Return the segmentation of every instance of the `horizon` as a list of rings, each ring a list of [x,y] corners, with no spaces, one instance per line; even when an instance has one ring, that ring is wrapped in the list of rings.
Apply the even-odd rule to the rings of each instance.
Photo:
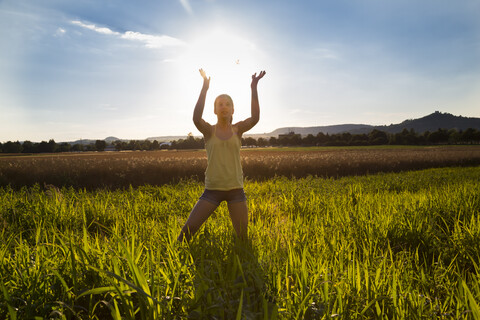
[[[311,126],[305,127],[293,126],[279,127],[269,132],[257,133],[244,133],[244,137],[267,136],[272,134],[276,131],[298,129],[305,129],[328,128],[346,126],[360,126],[371,127],[372,130],[383,127],[387,128],[391,126],[397,126],[405,122],[419,120],[434,115],[449,115],[457,118],[472,119],[476,119],[480,120],[478,117],[467,117],[460,115],[455,115],[448,112],[436,111],[432,113],[416,119],[405,119],[398,123],[376,125],[347,123],[319,126]],[[126,137],[119,137],[110,135],[104,138],[100,137],[94,138],[81,138],[74,140],[69,140],[57,141],[53,139],[56,143],[84,143],[98,140],[103,141],[111,140],[130,141],[134,140],[141,141],[146,140],[164,142],[168,141],[170,142],[175,140],[164,140],[170,138],[181,139],[187,137],[190,133],[196,138],[201,138],[202,134],[200,133],[195,135],[191,131],[187,134],[183,135],[172,135],[152,136],[144,138],[136,138],[134,139]],[[18,142],[23,143],[27,141],[34,143],[46,142],[52,139],[49,139],[40,141],[24,140],[17,140],[8,140],[11,142]],[[344,132],[348,132],[360,128],[350,129]],[[5,143],[8,141],[0,141],[0,143]],[[302,134],[300,135],[306,136],[306,134]]]
[[[230,3],[213,0],[196,1],[182,0],[167,2],[145,1],[140,5],[126,1],[43,2],[4,0],[0,5],[0,141],[60,141],[93,140],[111,136],[133,140],[143,140],[149,137],[200,135],[190,118],[203,82],[197,70],[203,68],[211,80],[204,113],[205,120],[214,124],[213,99],[220,93],[230,93],[235,103],[234,122],[248,117],[250,109],[250,76],[264,69],[268,74],[259,82],[260,121],[248,134],[270,133],[277,128],[327,126],[344,124],[387,125],[425,116],[438,110],[468,117],[480,117],[480,23],[476,14],[480,8],[480,2],[471,1],[453,2],[429,0],[423,2],[394,0],[387,3],[370,0],[354,3],[344,0],[332,2],[310,0],[299,3],[280,3],[270,0],[259,3],[249,0],[238,3]]]

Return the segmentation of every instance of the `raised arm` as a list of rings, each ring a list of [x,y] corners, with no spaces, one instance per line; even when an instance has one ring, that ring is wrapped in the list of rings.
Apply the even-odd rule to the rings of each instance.
[[[199,69],[200,73],[203,79],[203,85],[193,113],[193,121],[198,130],[205,136],[208,136],[210,133],[210,125],[202,117],[205,104],[206,96],[209,87],[210,77],[207,78],[205,71],[203,69]]]
[[[260,116],[260,110],[259,103],[257,86],[259,81],[266,73],[265,71],[261,71],[257,77],[256,73],[252,75],[251,90],[251,115],[252,116],[238,123],[237,122],[238,132],[240,135],[254,127],[258,123]]]

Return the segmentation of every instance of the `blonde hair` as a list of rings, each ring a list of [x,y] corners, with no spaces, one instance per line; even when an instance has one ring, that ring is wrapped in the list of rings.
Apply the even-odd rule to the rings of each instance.
[[[226,98],[231,104],[233,109],[233,105],[234,107],[233,99],[227,94],[220,94],[219,97],[218,95],[214,101],[214,108],[216,108],[217,103],[218,99],[222,98]],[[233,119],[233,115],[230,120],[230,123],[232,123]]]

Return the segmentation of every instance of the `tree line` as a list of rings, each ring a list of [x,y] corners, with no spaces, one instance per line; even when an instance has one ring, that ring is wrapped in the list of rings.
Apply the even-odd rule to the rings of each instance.
[[[25,141],[22,143],[18,141],[14,142],[8,141],[4,143],[0,143],[0,152],[5,153],[45,153],[68,152],[95,151],[104,151],[107,145],[107,143],[103,140],[96,140],[95,143],[86,144],[82,144],[78,143],[74,144],[66,142],[58,143],[55,142],[53,138],[48,141],[44,141],[37,143],[29,141]]]
[[[392,134],[376,129],[367,134],[352,134],[348,132],[328,135],[321,132],[316,135],[309,134],[303,137],[292,132],[278,137],[261,138],[246,137],[242,138],[242,145],[248,147],[285,146],[357,146],[380,145],[427,145],[450,144],[480,144],[480,131],[472,127],[463,131],[441,129],[431,132],[418,133],[411,129],[405,129],[401,132]],[[72,144],[67,142],[57,143],[52,139],[38,143],[34,143],[30,141],[16,142],[9,141],[4,143],[0,143],[0,153],[44,153],[67,152],[96,151],[104,151],[108,145],[105,140],[97,140],[93,143],[87,144]],[[204,138],[195,138],[190,132],[186,139],[175,140],[169,143],[162,143],[156,140],[152,141],[147,140],[113,141],[111,150],[145,150],[200,149],[204,148]]]
[[[388,133],[380,130],[374,129],[368,134],[352,134],[347,132],[336,134],[325,134],[321,132],[316,135],[310,134],[304,137],[297,134],[292,133],[275,138],[273,137],[268,140],[268,145],[279,146],[355,146],[382,145],[425,145],[448,144],[480,144],[480,131],[472,128],[461,131],[454,129],[440,129],[432,132],[428,131],[419,134],[412,129],[404,129],[398,133]],[[265,143],[265,139],[259,138],[256,144],[260,146]],[[254,141],[247,141],[247,146]]]

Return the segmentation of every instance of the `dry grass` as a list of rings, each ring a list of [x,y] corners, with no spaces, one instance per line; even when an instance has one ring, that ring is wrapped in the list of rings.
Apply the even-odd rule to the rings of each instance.
[[[68,186],[91,189],[102,188],[125,188],[142,185],[160,185],[168,183],[175,183],[183,179],[191,179],[203,181],[206,164],[206,155],[204,150],[192,151],[107,152],[97,153],[77,153],[30,156],[13,156],[0,158],[0,186],[10,185],[15,188],[37,184],[43,185]],[[382,148],[375,147],[355,148],[324,148],[272,150],[264,149],[254,149],[242,150],[242,162],[245,176],[251,180],[264,180],[275,176],[304,177],[309,175],[327,177],[337,177],[368,174],[380,172],[396,172],[437,167],[480,165],[480,146],[440,146],[438,147]]]

